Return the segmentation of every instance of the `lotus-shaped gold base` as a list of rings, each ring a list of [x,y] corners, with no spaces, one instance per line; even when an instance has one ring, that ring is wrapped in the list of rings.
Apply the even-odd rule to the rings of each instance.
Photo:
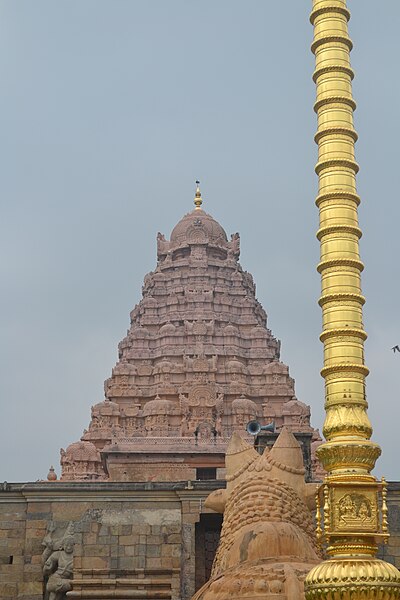
[[[399,598],[400,588],[400,571],[389,563],[373,558],[341,558],[337,557],[326,561],[313,568],[307,576],[305,582],[305,594],[307,600],[353,600],[393,600]]]

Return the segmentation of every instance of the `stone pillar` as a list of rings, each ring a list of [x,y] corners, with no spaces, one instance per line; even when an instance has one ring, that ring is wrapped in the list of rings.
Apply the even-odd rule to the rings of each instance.
[[[201,494],[197,491],[186,490],[178,494],[180,498],[182,506],[182,542],[181,565],[181,600],[189,600],[195,594],[195,580],[196,558],[195,533],[196,523],[199,522],[206,495]]]

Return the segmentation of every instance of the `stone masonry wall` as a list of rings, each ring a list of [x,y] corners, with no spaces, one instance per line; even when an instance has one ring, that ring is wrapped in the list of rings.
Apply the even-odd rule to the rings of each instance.
[[[42,570],[42,553],[51,542],[56,550],[64,536],[72,534],[74,541],[73,568],[73,588],[67,596],[85,598],[85,591],[96,589],[109,590],[111,599],[115,588],[127,590],[145,589],[148,598],[155,597],[188,600],[195,591],[195,525],[204,509],[204,500],[213,488],[224,486],[223,482],[200,482],[171,484],[93,483],[56,483],[6,484],[0,491],[0,598],[5,600],[18,599],[41,600],[44,596],[44,584]]]
[[[19,593],[28,597],[30,593],[29,586],[29,578],[34,577],[37,567],[37,563],[30,561],[26,566],[25,561],[25,550],[32,555],[35,545],[35,538],[32,534],[32,528],[28,528],[27,511],[27,506],[17,494],[7,493],[2,488],[0,495],[5,501],[0,503],[0,598],[11,599],[17,598]],[[25,573],[27,578],[25,581]]]
[[[400,482],[389,482],[388,489],[388,516],[390,537],[387,544],[380,547],[379,558],[380,558],[395,565],[400,570]]]
[[[204,509],[204,500],[212,490],[225,486],[223,482],[203,482],[186,483],[59,483],[3,484],[0,488],[0,599],[5,600],[43,600],[44,586],[42,571],[42,554],[46,547],[43,543],[50,538],[60,540],[73,525],[74,550],[73,567],[73,590],[68,593],[68,598],[86,598],[85,593],[97,583],[105,593],[108,589],[110,599],[115,588],[127,590],[127,597],[134,597],[135,590],[144,589],[149,599],[157,597],[174,600],[189,600],[196,589],[196,566],[203,565],[204,557],[196,555],[196,525],[212,511]],[[389,543],[381,548],[380,556],[400,568],[400,483],[390,483],[388,496],[390,536]]]

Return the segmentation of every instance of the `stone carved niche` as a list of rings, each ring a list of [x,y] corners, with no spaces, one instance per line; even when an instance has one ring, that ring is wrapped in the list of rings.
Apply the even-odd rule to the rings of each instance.
[[[153,371],[153,369],[151,365],[148,361],[143,361],[138,365],[137,369],[137,373],[139,377],[147,377],[152,375]]]
[[[239,374],[247,374],[247,369],[245,365],[239,360],[238,360],[235,355],[231,360],[226,363],[226,372],[232,375]]]
[[[276,360],[267,364],[264,368],[264,374],[268,376],[268,382],[272,383],[276,381],[276,378],[273,376],[281,376],[277,381],[284,381],[283,376],[288,377],[288,367],[284,364],[277,360]]]
[[[174,425],[174,415],[178,416],[177,423],[179,420],[179,408],[171,401],[156,396],[156,398],[147,402],[144,407],[143,411],[143,415],[145,423],[144,427],[145,427],[146,436],[165,437]]]
[[[204,503],[207,507],[224,514],[220,543],[216,554],[210,580],[194,595],[193,600],[230,600],[234,598],[247,598],[265,600],[304,600],[304,579],[309,570],[321,561],[317,547],[311,510],[317,485],[305,483],[302,453],[299,444],[291,433],[284,428],[271,450],[267,450],[261,456],[235,432],[229,444],[226,457],[227,479],[227,489],[213,491]]]
[[[123,416],[121,420],[121,425],[124,436],[130,436],[143,437],[143,419],[140,404],[131,404],[124,409]]]
[[[74,535],[74,527],[72,522],[65,526],[51,522],[48,526],[46,535],[42,543],[44,550],[42,554],[42,567],[45,591],[44,600],[66,600],[66,593],[72,589],[73,563]]]
[[[137,368],[132,364],[126,361],[121,361],[113,368],[112,372],[113,376],[119,375],[134,376],[137,374]]]
[[[216,395],[214,387],[209,385],[198,385],[191,388],[188,396],[182,393],[179,395],[181,419],[180,429],[182,437],[198,434],[201,429],[201,437],[206,437],[205,430],[209,427],[215,437],[222,434],[223,393]],[[208,425],[203,427],[204,423]]]
[[[120,412],[120,408],[118,404],[107,399],[91,407],[91,422],[89,428],[90,431],[95,430],[103,430],[108,431],[119,426]]]
[[[153,369],[153,373],[156,374],[170,374],[173,368],[171,361],[164,357],[157,363],[155,365]]]
[[[227,336],[238,336],[239,334],[239,329],[235,326],[230,323],[230,322],[224,327],[223,332],[223,334]]]
[[[212,440],[213,436],[216,437],[217,433],[213,423],[208,421],[201,421],[197,426],[194,433],[195,433],[196,439],[207,440]]]
[[[208,372],[210,368],[209,362],[207,358],[202,354],[194,357],[193,362],[193,371],[196,372]]]
[[[311,430],[310,425],[310,407],[302,402],[298,401],[295,397],[282,405],[282,414],[284,421],[284,425],[288,426],[293,431]]]

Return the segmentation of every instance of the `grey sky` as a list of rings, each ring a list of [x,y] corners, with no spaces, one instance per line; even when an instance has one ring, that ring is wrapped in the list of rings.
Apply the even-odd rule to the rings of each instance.
[[[282,342],[282,358],[290,367],[299,399],[311,405],[314,425],[321,428],[323,417],[322,346],[318,339],[320,328],[318,257],[315,160],[313,58],[309,50],[312,37],[308,0],[234,0],[3,0],[0,4],[0,153],[1,243],[0,482],[45,479],[50,463],[59,470],[59,449],[78,439],[89,422],[90,406],[103,398],[103,384],[117,358],[117,345],[129,325],[129,312],[139,299],[143,276],[155,267],[155,237],[158,230],[168,235],[176,222],[192,208],[195,178],[201,179],[205,209],[221,222],[228,234],[240,230],[242,245],[241,264],[254,275],[260,300],[269,315],[269,326]],[[399,58],[400,1],[352,0],[350,33],[356,46],[351,59],[355,70],[356,126],[359,136],[357,159],[361,166],[357,184],[363,201],[360,209],[361,251],[364,262],[365,326],[369,334],[365,359],[372,372],[367,381],[374,438],[384,449],[376,472],[398,480],[400,357],[389,349],[400,341],[398,156],[400,91]]]

